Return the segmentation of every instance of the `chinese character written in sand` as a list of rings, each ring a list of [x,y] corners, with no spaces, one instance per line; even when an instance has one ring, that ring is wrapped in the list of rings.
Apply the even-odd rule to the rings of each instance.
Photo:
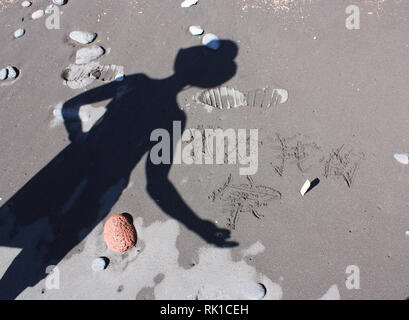
[[[232,176],[230,175],[222,187],[213,192],[209,197],[213,201],[220,200],[224,203],[224,208],[229,214],[227,221],[227,225],[230,229],[235,230],[240,214],[245,212],[254,215],[258,220],[265,216],[258,211],[263,207],[267,207],[272,200],[281,199],[281,193],[273,188],[261,185],[254,185],[253,180],[248,176],[248,183],[240,184],[232,184]]]
[[[359,166],[359,164],[366,156],[362,153],[354,153],[350,150],[351,151],[344,151],[344,144],[341,147],[330,153],[329,157],[325,164],[324,175],[326,178],[333,177],[342,177],[345,181],[349,187],[351,187]]]
[[[307,137],[303,137],[302,135],[298,134],[292,137],[285,138],[276,133],[277,138],[276,139],[279,145],[273,149],[278,151],[276,156],[277,160],[275,163],[271,163],[274,167],[275,171],[282,177],[285,169],[288,164],[295,164],[300,171],[304,173],[313,166],[313,161],[323,161],[318,159],[320,149],[315,142],[307,142]]]

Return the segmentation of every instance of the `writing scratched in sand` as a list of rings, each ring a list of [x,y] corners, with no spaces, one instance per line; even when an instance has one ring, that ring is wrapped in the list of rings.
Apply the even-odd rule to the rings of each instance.
[[[359,164],[366,156],[362,153],[353,153],[351,150],[347,151],[344,150],[344,144],[341,147],[330,153],[329,157],[325,163],[324,175],[326,178],[333,177],[342,177],[345,181],[349,187],[351,187],[359,166]]]
[[[213,192],[209,197],[214,202],[217,200],[222,200],[224,207],[224,212],[228,212],[229,216],[227,219],[227,225],[230,229],[235,230],[241,213],[250,213],[258,219],[260,219],[265,216],[259,212],[260,209],[269,205],[271,201],[281,199],[281,193],[275,189],[267,186],[259,185],[255,185],[252,179],[248,176],[248,183],[238,184],[233,184],[231,175],[230,174],[227,180],[222,187]]]
[[[316,143],[308,141],[308,138],[298,134],[292,137],[285,138],[278,134],[276,134],[276,141],[278,142],[278,146],[274,147],[273,150],[277,150],[277,156],[276,154],[277,161],[272,163],[276,172],[282,177],[288,164],[295,164],[298,169],[303,173],[307,171],[312,167],[314,161],[318,160],[319,154],[320,149]]]

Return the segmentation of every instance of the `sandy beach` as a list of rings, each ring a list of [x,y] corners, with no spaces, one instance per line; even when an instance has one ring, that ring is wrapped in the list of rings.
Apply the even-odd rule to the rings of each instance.
[[[33,0],[25,7],[20,0],[0,0],[0,66],[6,76],[0,83],[0,299],[74,299],[188,300],[229,299],[236,300],[409,299],[409,168],[407,162],[409,150],[409,71],[409,2],[394,0],[341,1],[325,0],[203,0],[184,8],[181,0],[71,0],[59,6],[51,0]],[[122,253],[110,250],[104,240],[104,224],[112,215],[124,213],[136,232],[136,244]],[[208,147],[213,134],[221,133],[221,138]]]

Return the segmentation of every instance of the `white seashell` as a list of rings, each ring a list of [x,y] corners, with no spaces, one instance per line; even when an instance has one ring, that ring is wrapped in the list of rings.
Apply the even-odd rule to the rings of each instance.
[[[33,13],[32,14],[32,19],[34,20],[39,19],[44,16],[44,11],[42,10],[38,10]]]
[[[83,31],[74,31],[70,33],[69,37],[73,40],[84,45],[93,42],[97,35],[96,33],[92,33]]]
[[[311,182],[308,180],[306,180],[306,181],[302,187],[300,191],[301,195],[304,196],[306,192],[307,192],[311,185]]]
[[[216,35],[209,33],[210,34],[206,34],[202,39],[202,44],[210,49],[214,50],[218,50],[220,47],[220,41],[218,37]]]
[[[25,34],[25,30],[21,28],[19,29],[14,32],[14,36],[15,38],[19,38],[23,36]]]
[[[394,157],[399,163],[407,165],[409,164],[409,154],[405,153],[401,154],[394,154]]]
[[[199,26],[191,26],[190,25],[189,30],[192,35],[199,35],[203,34],[204,30]]]
[[[198,0],[186,0],[182,2],[181,5],[182,8],[187,8],[192,6],[198,3]]]

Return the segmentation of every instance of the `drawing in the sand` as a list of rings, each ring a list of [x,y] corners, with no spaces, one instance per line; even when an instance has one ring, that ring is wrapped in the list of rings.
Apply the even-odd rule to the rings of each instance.
[[[325,163],[324,174],[326,178],[334,177],[335,178],[342,177],[348,186],[351,187],[353,183],[359,167],[360,162],[365,159],[364,153],[356,153],[351,150],[344,150],[344,145],[335,150],[331,152],[328,158]]]
[[[320,162],[320,147],[314,142],[307,137],[300,134],[297,134],[291,137],[284,137],[277,133],[276,136],[277,146],[273,148],[274,154],[275,152],[277,161],[272,163],[277,174],[283,176],[285,169],[288,165],[294,164],[301,173],[307,172],[316,162]]]
[[[232,175],[229,176],[223,186],[213,192],[209,197],[213,202],[218,200],[222,201],[224,210],[228,213],[227,225],[230,229],[235,230],[241,214],[244,213],[249,213],[258,219],[265,217],[261,211],[263,207],[267,207],[274,200],[278,200],[282,198],[281,192],[269,186],[259,185],[255,185],[253,179],[249,176],[247,177],[248,183],[234,184],[232,182]]]

